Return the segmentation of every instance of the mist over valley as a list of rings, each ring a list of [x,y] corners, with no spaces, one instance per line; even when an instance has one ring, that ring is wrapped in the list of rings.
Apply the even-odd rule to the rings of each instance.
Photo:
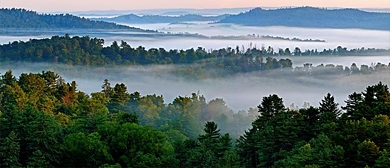
[[[297,0],[270,2],[272,7],[257,8],[241,5],[248,2],[234,0],[216,4],[232,7],[216,9],[215,2],[207,1],[207,9],[187,8],[203,2],[191,0],[187,1],[163,0],[149,4],[147,9],[134,7],[148,2],[124,1],[120,3],[86,0],[75,4],[85,7],[85,11],[52,12],[48,13],[15,8],[32,2],[24,0],[6,3],[25,3],[6,8],[1,8],[5,1],[0,1],[0,167],[221,167],[225,168],[258,167],[390,167],[390,91],[390,21],[390,7],[372,8],[362,1],[354,2],[359,8],[350,8],[340,0],[332,0],[325,2],[333,7],[323,8],[322,1],[304,2],[318,7],[298,6],[303,2]],[[52,7],[51,11],[79,8],[69,0],[66,5]],[[162,9],[165,4],[184,6],[184,8]],[[107,9],[96,8],[93,4],[107,5]],[[39,5],[44,8],[52,4],[47,2]],[[286,8],[292,1],[295,5]],[[128,10],[119,10],[128,5]]]

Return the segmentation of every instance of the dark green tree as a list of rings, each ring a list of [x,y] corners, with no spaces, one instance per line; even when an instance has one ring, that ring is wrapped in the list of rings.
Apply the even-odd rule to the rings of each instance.
[[[205,126],[204,131],[206,134],[202,135],[198,138],[200,142],[201,142],[207,139],[212,140],[217,140],[220,136],[220,129],[218,129],[218,125],[214,122],[206,122]]]
[[[21,165],[19,157],[20,150],[19,139],[18,139],[16,134],[12,131],[2,142],[0,148],[0,166],[5,167],[12,167],[12,168],[16,167],[20,167]]]
[[[102,91],[103,92],[105,97],[108,98],[110,98],[111,97],[113,93],[113,89],[111,87],[110,82],[106,79],[105,79],[102,86],[101,85]]]
[[[341,111],[338,108],[338,103],[336,103],[334,97],[329,93],[323,98],[325,99],[321,100],[319,109],[321,114],[320,115],[320,122],[322,123],[335,122],[340,115],[341,115]]]
[[[33,152],[32,156],[29,157],[27,165],[29,166],[27,167],[50,167],[50,165],[48,161],[45,157],[43,153],[39,150],[38,150],[34,152]]]

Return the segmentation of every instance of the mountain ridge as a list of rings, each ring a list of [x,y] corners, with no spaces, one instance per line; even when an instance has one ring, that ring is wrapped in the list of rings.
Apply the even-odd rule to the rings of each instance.
[[[308,7],[300,7],[296,8],[284,8],[273,10],[265,10],[261,8],[255,8],[247,12],[245,12],[235,15],[228,16],[218,22],[219,23],[231,23],[249,26],[279,26],[302,27],[325,28],[359,28],[363,29],[386,30],[390,30],[390,22],[386,22],[386,20],[390,20],[390,13],[382,13],[368,12],[352,8],[336,9],[332,9]]]
[[[40,14],[34,11],[24,9],[20,9],[12,8],[13,9],[5,8],[0,8],[0,28],[65,28],[72,29],[76,28],[83,29],[123,29],[135,31],[148,31],[137,28],[100,21],[94,21],[89,19],[83,18],[68,14]]]
[[[211,22],[219,21],[228,16],[229,15],[208,16],[204,16],[196,14],[188,14],[177,16],[172,16],[152,15],[147,15],[141,16],[134,14],[129,14],[127,15],[123,15],[112,18],[95,18],[91,20],[93,20],[110,22],[114,22],[119,23],[117,22],[130,23],[175,23],[193,21],[213,21]]]

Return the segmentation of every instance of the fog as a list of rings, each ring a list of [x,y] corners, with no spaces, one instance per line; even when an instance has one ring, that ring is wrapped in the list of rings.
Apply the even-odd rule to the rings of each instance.
[[[262,27],[242,26],[234,24],[211,24],[207,22],[192,22],[195,24],[168,24],[164,23],[154,24],[124,24],[131,26],[147,29],[157,30],[163,32],[179,33],[182,32],[196,33],[208,36],[216,36],[220,35],[225,36],[233,36],[253,34],[260,35],[280,36],[290,38],[296,37],[302,39],[321,39],[326,41],[326,43],[310,42],[295,42],[291,41],[269,40],[260,39],[256,40],[196,40],[187,42],[184,40],[179,41],[171,40],[161,41],[154,43],[147,42],[145,45],[153,47],[153,45],[160,46],[164,45],[170,48],[175,48],[175,43],[177,48],[190,48],[199,45],[206,48],[211,48],[215,49],[230,46],[243,45],[247,47],[251,42],[258,47],[264,46],[271,46],[275,48],[294,48],[298,46],[302,49],[316,49],[321,50],[331,48],[335,48],[339,45],[350,48],[359,48],[363,47],[368,48],[381,48],[390,49],[390,31],[367,30],[361,29],[334,29],[312,28],[280,27],[276,26]],[[137,45],[139,43],[132,43],[133,45]]]
[[[316,49],[320,50],[332,48],[339,46],[350,48],[379,48],[390,49],[390,31],[365,30],[359,29],[328,29],[306,28],[280,27],[257,27],[243,26],[232,24],[211,24],[203,22],[197,22],[192,24],[131,24],[128,26],[139,27],[145,29],[157,30],[161,32],[170,33],[181,33],[185,32],[192,33],[196,33],[208,36],[245,36],[249,34],[279,36],[287,38],[314,39],[320,39],[327,42],[303,42],[282,40],[262,39],[213,39],[190,37],[180,37],[156,35],[147,33],[116,31],[107,30],[103,31],[89,30],[76,31],[72,30],[50,31],[49,32],[41,31],[26,32],[22,34],[12,35],[8,33],[0,33],[0,44],[6,44],[13,41],[26,40],[36,38],[47,38],[56,35],[62,35],[66,34],[82,36],[88,35],[91,37],[104,38],[106,47],[114,41],[119,41],[124,40],[134,47],[141,46],[148,48],[183,49],[202,47],[209,49],[216,49],[230,47],[243,46],[247,48],[251,46],[254,47],[271,46],[276,49],[279,48],[291,48],[299,47],[304,50],[307,49]]]
[[[389,72],[366,75],[340,76],[321,76],[321,78],[309,77],[280,76],[277,71],[270,75],[259,75],[258,73],[242,74],[227,78],[196,81],[189,81],[183,78],[172,76],[169,72],[178,67],[171,66],[124,67],[120,68],[98,68],[70,67],[63,65],[39,64],[21,64],[17,65],[1,65],[0,69],[2,74],[9,69],[13,70],[17,76],[21,73],[32,72],[40,72],[44,70],[51,70],[63,76],[68,82],[74,80],[78,83],[79,90],[89,93],[100,91],[100,87],[104,79],[109,79],[112,84],[123,82],[128,86],[129,92],[139,91],[142,95],[151,94],[163,95],[167,103],[171,101],[178,96],[189,96],[194,92],[198,92],[203,95],[209,100],[216,98],[223,98],[229,107],[235,110],[246,109],[257,106],[260,102],[263,96],[275,93],[283,97],[287,106],[292,103],[301,106],[305,101],[317,106],[325,94],[329,92],[335,95],[338,102],[342,105],[348,94],[357,91],[363,91],[365,87],[382,81],[386,84],[390,84],[390,76]],[[124,40],[133,47],[142,46],[149,48],[184,49],[202,47],[209,49],[216,49],[228,47],[243,46],[247,48],[251,42],[253,47],[270,46],[277,48],[292,48],[299,47],[303,49],[321,49],[335,48],[339,45],[350,48],[390,48],[390,31],[384,31],[353,29],[324,29],[280,27],[252,27],[229,24],[209,24],[205,22],[192,24],[149,24],[129,25],[142,28],[157,30],[164,32],[176,33],[181,32],[197,33],[208,36],[248,35],[249,34],[279,36],[290,38],[296,37],[303,39],[321,39],[327,42],[301,42],[281,40],[257,39],[244,40],[192,38],[181,37],[149,36],[135,32],[112,31],[70,31],[72,35],[87,35],[105,39],[105,45],[109,45],[114,41]],[[316,57],[291,57],[294,66],[301,66],[305,63],[311,63],[315,66],[321,63],[348,66],[353,63],[370,65],[379,62],[387,64],[390,62],[390,56],[380,56]],[[67,30],[57,31],[20,34],[14,35],[1,33],[0,38],[0,45],[13,41],[26,40],[34,38],[45,38],[54,35],[64,35]]]
[[[277,94],[283,98],[287,107],[293,103],[301,108],[304,102],[308,102],[314,106],[318,106],[321,99],[328,93],[335,95],[336,101],[343,106],[347,96],[353,92],[359,92],[364,91],[365,87],[375,84],[381,81],[385,84],[390,85],[390,71],[379,72],[368,75],[354,75],[350,76],[332,75],[323,75],[319,77],[282,75],[279,70],[271,71],[267,71],[267,73],[257,72],[237,75],[225,78],[200,80],[201,81],[188,80],[184,78],[172,76],[169,72],[178,67],[171,65],[163,66],[159,66],[108,68],[92,68],[36,63],[23,64],[19,63],[13,65],[4,65],[0,66],[0,71],[2,75],[11,68],[17,77],[22,73],[31,72],[37,73],[43,70],[50,70],[55,72],[62,76],[67,82],[76,81],[78,86],[78,90],[88,93],[97,92],[101,91],[101,86],[104,79],[109,79],[112,85],[116,83],[125,83],[130,93],[137,91],[143,95],[152,94],[163,95],[166,102],[170,102],[178,96],[189,96],[193,93],[199,93],[207,98],[208,101],[215,98],[223,98],[229,107],[236,111],[243,109],[245,110],[251,107],[256,107],[264,96],[271,94]]]
[[[320,64],[325,64],[323,65],[329,64],[346,66],[350,67],[354,62],[359,68],[362,65],[367,65],[369,66],[373,64],[380,63],[388,65],[390,62],[390,55],[385,55],[387,56],[320,56],[300,57],[274,57],[277,58],[287,58],[291,59],[294,67],[298,66],[302,66],[306,63],[310,63],[316,66]]]

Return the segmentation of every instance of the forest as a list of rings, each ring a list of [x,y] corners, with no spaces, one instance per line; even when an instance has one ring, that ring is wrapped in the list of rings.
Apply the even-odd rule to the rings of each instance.
[[[135,66],[158,65],[179,65],[169,73],[177,76],[181,76],[190,79],[203,79],[225,77],[240,73],[257,72],[264,74],[269,72],[264,70],[281,70],[283,74],[308,75],[320,75],[325,74],[344,75],[367,74],[383,70],[390,70],[390,66],[386,62],[382,63],[376,63],[372,65],[361,65],[359,68],[355,63],[349,67],[347,66],[328,64],[313,65],[309,63],[293,67],[292,61],[285,57],[338,56],[360,56],[389,54],[390,50],[369,48],[348,49],[340,46],[334,49],[324,49],[323,51],[311,50],[302,51],[298,46],[294,49],[275,49],[271,47],[264,47],[258,48],[254,47],[250,47],[246,49],[244,47],[228,48],[224,48],[216,50],[207,50],[201,47],[194,49],[181,50],[158,48],[144,49],[146,48],[141,46],[135,48],[130,46],[127,42],[123,41],[119,44],[115,42],[105,48],[103,39],[76,36],[72,37],[68,34],[64,36],[54,36],[49,39],[33,39],[27,42],[17,41],[8,44],[0,45],[0,61],[4,64],[15,62],[39,62],[98,67]]]
[[[68,33],[64,36],[55,36],[45,39],[32,39],[25,42],[21,41],[17,41],[7,44],[0,45],[0,61],[7,61],[43,62],[54,63],[60,63],[72,65],[102,66],[111,65],[136,65],[159,64],[183,64],[194,63],[202,60],[215,59],[219,58],[236,60],[242,57],[262,58],[260,57],[296,56],[357,56],[378,55],[389,54],[390,50],[386,49],[364,48],[350,49],[340,46],[334,49],[324,49],[323,51],[313,50],[306,50],[302,51],[299,47],[282,49],[282,48],[275,49],[270,46],[268,48],[264,47],[258,48],[251,45],[247,48],[238,46],[234,48],[229,47],[215,50],[207,50],[201,47],[184,50],[179,50],[175,49],[167,50],[163,48],[154,48],[146,49],[142,46],[134,47],[130,46],[127,42],[123,41],[119,44],[115,41],[109,46],[104,47],[104,40],[87,36],[71,36]]]
[[[27,28],[31,29],[38,28],[53,28],[51,29],[58,28],[67,28],[71,29],[75,28],[84,29],[124,29],[134,31],[145,31],[138,28],[136,28],[120,25],[113,23],[109,23],[101,21],[94,21],[84,18],[82,18],[68,14],[59,14],[55,15],[47,14],[40,14],[36,12],[23,9],[18,9],[14,8],[10,9],[4,8],[0,8],[0,28]]]
[[[335,101],[335,97],[330,94],[325,95],[318,107],[307,105],[299,109],[290,109],[285,106],[282,98],[274,94],[259,99],[260,104],[255,108],[234,113],[227,107],[223,99],[206,100],[204,96],[194,93],[188,97],[179,96],[170,103],[165,103],[162,95],[141,95],[137,92],[129,93],[126,85],[122,83],[111,85],[109,80],[102,81],[101,91],[89,95],[78,89],[76,81],[66,82],[60,75],[49,71],[38,73],[24,73],[17,77],[11,71],[7,71],[0,77],[0,167],[162,167],[346,167],[390,167],[390,161],[390,118],[390,94],[388,86],[380,82],[367,88],[363,91],[351,93],[345,101],[345,106],[340,107]],[[249,125],[250,129],[244,131]]]

